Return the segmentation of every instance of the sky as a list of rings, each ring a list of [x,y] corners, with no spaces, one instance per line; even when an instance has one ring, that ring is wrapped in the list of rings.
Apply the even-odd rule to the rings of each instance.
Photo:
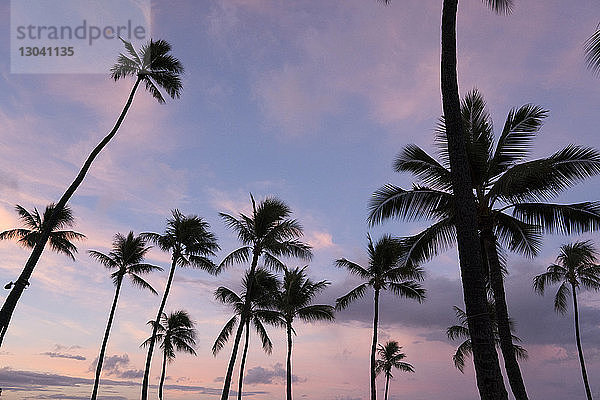
[[[365,264],[366,236],[415,234],[427,223],[391,221],[370,229],[366,222],[370,194],[387,182],[410,188],[413,176],[393,172],[392,161],[403,146],[414,143],[433,153],[433,132],[441,112],[439,73],[440,0],[394,1],[388,7],[374,0],[281,2],[264,0],[182,1],[151,3],[152,37],[168,40],[185,68],[182,98],[159,104],[141,88],[115,139],[103,150],[70,203],[76,218],[75,230],[85,234],[75,261],[45,251],[17,308],[0,353],[0,386],[8,399],[84,399],[90,396],[93,372],[114,291],[108,272],[86,254],[89,249],[108,252],[115,233],[162,231],[172,208],[207,220],[222,246],[215,262],[240,245],[217,214],[250,211],[250,192],[259,200],[272,195],[284,200],[304,227],[304,239],[315,249],[308,275],[332,284],[317,300],[328,305],[360,282],[333,265],[340,256]],[[600,80],[585,68],[583,43],[596,29],[600,7],[595,0],[527,2],[518,0],[512,16],[497,16],[477,0],[465,0],[460,3],[458,21],[459,83],[461,94],[477,87],[484,95],[497,128],[512,107],[533,103],[550,110],[531,157],[543,157],[571,143],[600,147],[597,131]],[[0,231],[19,226],[14,205],[41,209],[61,196],[90,150],[112,127],[134,82],[129,80],[112,81],[108,74],[17,74],[10,69],[10,1],[0,0]],[[425,265],[427,298],[423,304],[382,296],[380,341],[397,340],[416,370],[415,374],[397,373],[390,384],[390,399],[426,399],[471,400],[478,399],[471,362],[462,375],[450,361],[457,344],[446,339],[445,329],[456,322],[452,306],[463,306],[456,251],[450,250]],[[597,234],[578,237],[548,236],[540,255],[535,260],[510,255],[506,287],[509,309],[530,359],[520,365],[531,398],[574,399],[584,397],[575,345],[571,311],[562,317],[553,313],[551,289],[544,298],[533,293],[531,279],[555,260],[560,244],[582,238],[600,241]],[[368,397],[372,294],[337,315],[335,323],[297,324],[294,342],[293,365],[295,397],[320,400],[364,400]],[[243,266],[234,266],[216,278],[198,270],[177,270],[166,310],[186,309],[198,329],[197,357],[181,354],[168,366],[165,397],[176,399],[217,399],[231,350],[230,343],[214,358],[209,349],[232,311],[215,301],[212,294],[219,285],[239,290]],[[100,390],[101,400],[137,398],[146,352],[138,346],[151,334],[146,322],[154,317],[161,298],[124,283],[108,346]],[[285,333],[272,327],[273,353],[267,357],[252,336],[244,387],[248,399],[281,399],[285,390]],[[600,397],[600,298],[594,293],[581,294],[582,339],[593,393]],[[0,242],[0,284],[15,280],[30,253],[13,242]],[[600,178],[593,178],[557,198],[561,202],[597,200]],[[147,261],[167,269],[170,256],[153,248]],[[167,272],[150,275],[148,281],[162,294]],[[152,366],[151,383],[157,385],[161,365],[157,356]],[[114,40],[114,60],[123,48]],[[287,260],[289,266],[304,266],[300,260]]]

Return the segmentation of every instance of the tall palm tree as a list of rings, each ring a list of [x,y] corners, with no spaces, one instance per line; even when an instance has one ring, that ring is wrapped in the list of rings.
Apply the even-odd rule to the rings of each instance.
[[[585,47],[585,53],[586,63],[589,69],[597,75],[600,73],[600,25],[598,25],[596,32],[586,40],[584,47]]]
[[[403,263],[404,252],[400,241],[388,235],[385,235],[374,244],[369,234],[367,250],[369,259],[368,267],[363,267],[356,263],[343,258],[337,260],[336,265],[341,268],[346,268],[350,273],[365,281],[345,295],[336,300],[336,309],[340,310],[348,307],[350,303],[364,296],[369,286],[374,290],[374,305],[373,332],[370,359],[370,400],[376,400],[376,357],[379,315],[379,299],[381,291],[389,290],[395,295],[422,302],[425,298],[425,290],[417,281],[423,279],[423,270],[410,263]]]
[[[207,257],[214,256],[219,247],[215,235],[209,231],[209,224],[201,218],[195,215],[186,216],[176,209],[172,211],[172,217],[167,220],[167,226],[163,234],[153,233],[143,233],[139,236],[154,243],[163,251],[171,253],[171,267],[162,300],[159,307],[155,321],[160,320],[169,294],[176,267],[189,267],[202,269],[214,274],[217,266]],[[149,340],[148,349],[142,387],[142,400],[147,400],[150,368],[155,341]],[[158,324],[154,324],[151,339],[157,335]]]
[[[500,135],[495,141],[492,122],[483,97],[476,89],[466,95],[462,103],[462,117],[477,208],[477,226],[480,235],[482,251],[485,257],[484,277],[493,290],[498,328],[502,352],[510,385],[515,397],[520,399],[526,393],[517,359],[513,349],[502,273],[504,260],[498,254],[499,246],[526,256],[535,256],[541,245],[541,233],[546,232],[568,233],[595,230],[600,227],[600,203],[555,204],[548,202],[559,193],[586,178],[600,173],[600,153],[592,148],[570,145],[545,158],[529,161],[525,161],[532,148],[532,143],[548,112],[538,106],[529,104],[510,110]],[[423,262],[456,243],[459,218],[453,204],[462,204],[451,188],[447,128],[444,117],[437,130],[436,137],[440,162],[416,145],[405,146],[394,162],[395,171],[413,173],[422,182],[408,191],[393,185],[387,185],[376,191],[371,202],[370,223],[378,223],[388,218],[419,219],[430,219],[435,222],[424,231],[406,240],[408,257],[415,262]]]
[[[31,213],[20,205],[16,205],[15,208],[24,227],[7,230],[0,232],[0,240],[11,240],[16,239],[17,243],[27,248],[34,248],[39,238],[47,225],[50,232],[49,237],[50,247],[53,251],[64,254],[73,260],[75,259],[74,254],[78,251],[72,241],[85,239],[85,235],[71,230],[63,230],[74,225],[74,218],[71,209],[67,206],[63,207],[54,219],[51,218],[55,210],[55,205],[51,202],[46,208],[43,214],[40,214],[36,207]],[[12,288],[12,281],[8,286]]]
[[[380,358],[376,362],[376,371],[377,375],[383,372],[386,377],[386,382],[384,400],[388,399],[389,380],[393,378],[392,371],[393,368],[398,369],[404,372],[415,372],[414,368],[411,364],[401,361],[406,358],[405,353],[401,352],[402,348],[397,341],[388,341],[383,345],[379,344],[377,352],[378,352]]]
[[[282,201],[274,197],[268,197],[257,205],[251,194],[252,213],[249,217],[241,212],[237,218],[225,213],[219,213],[227,225],[236,232],[243,246],[235,250],[225,257],[219,266],[219,271],[235,263],[245,263],[250,262],[247,293],[252,293],[253,278],[260,258],[268,268],[282,271],[285,267],[279,257],[294,257],[310,261],[312,254],[310,246],[298,240],[303,234],[303,228],[297,220],[291,218],[291,209]],[[233,371],[242,334],[246,321],[240,321],[238,326],[224,383],[221,400],[228,400]],[[246,296],[242,317],[249,314],[251,296]]]
[[[245,339],[243,352],[240,367],[240,371],[238,385],[238,399],[242,398],[243,379],[249,342],[250,325],[251,321],[255,329],[261,340],[263,349],[269,355],[272,351],[272,343],[264,326],[264,322],[270,322],[277,316],[265,307],[273,306],[273,296],[276,292],[279,286],[279,282],[275,275],[262,268],[257,268],[253,277],[252,291],[250,295],[250,308],[247,315],[242,315],[244,311],[245,300],[248,295],[249,279],[249,271],[246,271],[245,275],[242,281],[243,290],[240,295],[225,287],[219,287],[215,292],[215,298],[222,303],[230,305],[234,310],[235,314],[225,325],[218,336],[212,348],[213,355],[216,355],[224,346],[230,337],[233,330],[238,321],[245,321]]]
[[[196,331],[188,313],[183,310],[178,310],[167,315],[163,313],[159,322],[151,321],[149,323],[157,333],[146,340],[141,346],[148,346],[153,342],[159,342],[163,355],[162,368],[159,389],[159,399],[163,400],[163,388],[166,371],[166,364],[174,361],[176,356],[176,351],[181,352],[185,352],[197,356],[194,347],[196,343]]]
[[[450,340],[465,339],[458,347],[453,357],[454,366],[460,371],[464,373],[465,359],[472,354],[472,345],[468,329],[467,315],[466,315],[465,311],[454,305],[454,307],[459,324],[447,328],[447,335]],[[521,342],[520,338],[512,334],[512,337],[514,352],[519,360],[526,360],[528,356],[526,349],[516,343]],[[493,302],[490,300],[489,314],[493,324],[493,331],[498,348],[500,345],[500,340]],[[514,324],[511,319],[511,331],[514,330]]]
[[[597,263],[597,250],[590,241],[578,241],[571,244],[562,245],[555,264],[550,265],[545,272],[535,277],[533,285],[536,292],[543,295],[547,285],[561,283],[555,295],[554,308],[558,314],[565,314],[567,310],[567,297],[571,291],[573,301],[575,334],[584,385],[588,400],[592,400],[580,337],[578,301],[577,300],[577,292],[581,287],[585,289],[600,290],[600,267]]]
[[[324,320],[331,321],[334,319],[334,307],[327,305],[314,305],[312,303],[316,295],[323,291],[330,283],[324,280],[316,282],[307,277],[306,272],[307,267],[290,269],[284,267],[284,274],[282,286],[279,292],[275,297],[275,303],[274,307],[279,317],[279,325],[286,329],[287,339],[286,386],[286,400],[292,400],[292,334],[296,334],[293,325],[294,320],[298,318],[306,322],[312,322]]]
[[[156,295],[158,294],[140,275],[156,271],[162,271],[162,268],[150,264],[144,263],[144,259],[150,248],[141,237],[135,237],[131,230],[127,236],[117,233],[114,238],[112,250],[107,254],[102,253],[94,250],[89,251],[90,256],[110,270],[115,270],[111,275],[116,289],[100,352],[96,369],[95,379],[92,393],[91,400],[95,400],[97,396],[101,372],[107,344],[116,308],[123,280],[128,275],[133,285],[143,289],[147,289]]]
[[[55,213],[49,216],[49,223],[39,236],[31,254],[13,288],[0,310],[0,347],[17,303],[27,285],[37,263],[50,236],[52,226],[56,224],[55,220],[60,220],[62,210],[83,181],[93,161],[115,135],[132,103],[136,90],[141,82],[144,86],[159,103],[164,103],[164,99],[158,87],[162,88],[171,98],[179,98],[182,90],[182,83],[180,78],[183,68],[179,60],[169,54],[171,50],[170,44],[163,40],[151,41],[142,47],[140,53],[136,52],[131,43],[122,40],[129,55],[120,54],[116,63],[111,69],[111,76],[115,81],[129,76],[137,78],[126,103],[113,128],[91,152],[74,180],[63,194],[55,207]]]

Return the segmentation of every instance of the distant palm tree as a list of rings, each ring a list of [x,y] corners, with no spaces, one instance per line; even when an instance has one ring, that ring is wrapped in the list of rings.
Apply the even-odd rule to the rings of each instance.
[[[407,356],[401,351],[402,348],[397,341],[388,341],[383,345],[379,344],[378,349],[379,358],[376,362],[376,374],[378,375],[383,372],[386,377],[386,382],[384,400],[388,399],[389,380],[394,377],[391,372],[393,368],[398,369],[404,372],[415,372],[414,367],[410,364],[402,361]]]
[[[274,307],[279,317],[279,323],[273,322],[285,328],[287,335],[287,355],[286,378],[287,385],[286,396],[287,400],[292,400],[292,334],[296,334],[293,325],[294,319],[298,318],[306,322],[311,322],[324,320],[331,321],[334,319],[334,307],[327,305],[313,305],[312,303],[316,295],[323,291],[330,283],[324,280],[316,282],[307,277],[305,272],[308,267],[290,269],[284,267],[284,274],[282,286],[279,292],[275,297],[275,302]]]
[[[243,379],[249,342],[250,325],[251,321],[261,340],[263,349],[269,355],[272,351],[272,343],[268,335],[263,323],[272,321],[274,318],[273,312],[265,308],[271,307],[274,301],[273,296],[277,291],[279,284],[278,280],[275,275],[262,268],[257,268],[254,275],[250,303],[250,309],[247,315],[242,316],[244,312],[245,299],[248,294],[249,280],[249,271],[246,271],[245,275],[242,281],[243,291],[240,295],[225,287],[219,287],[215,292],[215,298],[222,303],[230,305],[234,310],[235,314],[225,325],[215,341],[212,351],[215,356],[224,346],[230,337],[239,317],[240,322],[245,320],[245,342],[240,366],[240,370],[238,386],[238,399],[242,398]]]
[[[163,234],[153,233],[141,233],[141,237],[156,244],[162,251],[170,252],[172,261],[168,279],[160,306],[155,321],[158,321],[163,314],[164,309],[171,286],[176,267],[189,267],[202,269],[214,274],[217,266],[207,257],[214,256],[219,247],[215,235],[209,231],[209,224],[201,218],[195,215],[184,216],[177,208],[172,212],[172,217],[167,220],[167,226]],[[148,350],[142,387],[142,400],[147,400],[149,377],[152,355],[154,347],[154,341],[150,340]],[[156,336],[158,324],[155,324],[151,338]]]
[[[238,218],[225,213],[220,213],[226,224],[237,233],[239,239],[243,246],[235,250],[225,257],[219,266],[219,271],[235,263],[246,263],[250,261],[250,268],[248,274],[248,284],[247,293],[252,293],[253,276],[256,270],[258,262],[261,257],[266,267],[277,270],[282,270],[286,267],[278,257],[294,257],[310,261],[312,254],[310,246],[298,240],[303,234],[303,228],[297,220],[290,218],[291,210],[283,201],[274,197],[268,197],[257,205],[251,194],[252,212],[250,216],[240,213]],[[242,334],[246,321],[240,321],[236,334],[228,367],[224,382],[221,400],[228,400],[233,371]],[[246,296],[242,316],[249,314],[251,296]]]
[[[600,152],[592,148],[570,145],[545,158],[525,161],[533,148],[532,142],[541,127],[547,111],[538,106],[529,104],[510,110],[498,139],[494,137],[493,124],[484,99],[476,89],[466,95],[462,103],[463,125],[478,213],[477,221],[484,258],[484,276],[493,290],[497,323],[504,363],[512,390],[516,398],[523,398],[525,390],[517,358],[513,351],[503,278],[503,260],[498,252],[503,248],[531,257],[536,255],[541,245],[541,233],[548,232],[572,233],[600,229],[600,202],[590,202],[567,204],[556,204],[549,201],[559,193],[586,178],[600,174]],[[375,192],[371,204],[370,223],[376,223],[395,217],[407,220],[430,219],[435,223],[422,232],[407,239],[408,258],[417,263],[427,261],[440,252],[456,244],[457,213],[453,204],[462,204],[451,189],[447,129],[442,118],[436,134],[440,162],[416,145],[406,146],[395,160],[394,167],[397,172],[411,172],[423,182],[408,191],[394,185],[386,185]]]
[[[547,285],[561,283],[555,296],[554,306],[556,313],[565,314],[567,310],[567,297],[571,291],[573,301],[574,317],[576,340],[584,385],[588,400],[592,400],[580,337],[578,301],[577,300],[577,290],[581,287],[598,291],[600,287],[600,267],[597,263],[597,250],[590,241],[578,241],[571,244],[562,245],[555,264],[550,265],[545,272],[535,277],[533,285],[536,292],[543,295]]]
[[[587,39],[584,46],[585,48],[586,63],[589,69],[596,74],[600,74],[600,24],[595,33]]]
[[[157,342],[161,343],[160,348],[163,354],[162,369],[159,387],[159,399],[163,400],[163,388],[166,371],[166,364],[174,361],[176,356],[175,352],[185,352],[196,356],[196,352],[193,347],[196,343],[196,331],[188,313],[183,310],[177,310],[167,316],[164,312],[158,324],[153,321],[149,321],[149,323],[157,333],[146,340],[141,346],[148,346],[153,342]]]
[[[454,366],[460,371],[464,373],[465,359],[472,354],[472,344],[468,330],[467,315],[463,310],[456,306],[453,306],[460,324],[451,326],[447,330],[447,335],[450,340],[465,339],[458,347],[453,357]],[[514,352],[518,360],[526,360],[528,356],[526,349],[516,343],[521,342],[520,338],[512,334],[512,339]],[[490,301],[489,315],[493,323],[493,330],[498,348],[500,345],[500,341],[493,302]],[[510,322],[511,331],[514,330],[514,324],[512,320]]]
[[[364,282],[345,295],[336,300],[336,308],[340,310],[348,307],[350,303],[364,296],[369,286],[373,288],[374,294],[374,305],[373,336],[370,360],[370,400],[376,400],[376,386],[375,382],[376,374],[376,357],[379,314],[379,297],[381,291],[389,290],[395,295],[415,300],[421,303],[425,298],[425,290],[417,281],[423,279],[423,271],[412,264],[403,263],[403,249],[399,240],[386,234],[374,244],[369,234],[367,248],[369,260],[369,264],[366,268],[344,258],[338,259],[335,264],[341,268],[346,268],[350,273],[359,277]]]
[[[41,234],[48,224],[52,221],[52,226],[49,226],[49,236],[50,246],[53,251],[66,255],[73,260],[75,259],[74,254],[78,251],[72,240],[82,240],[86,236],[71,230],[64,230],[62,229],[74,226],[74,218],[70,207],[64,206],[53,220],[51,217],[55,210],[55,205],[51,202],[46,208],[42,216],[35,207],[32,213],[28,211],[23,207],[17,204],[15,208],[20,218],[25,227],[7,230],[0,233],[0,240],[11,240],[16,239],[17,243],[27,248],[34,248]],[[11,282],[8,288],[12,286]]]
[[[111,276],[116,289],[98,360],[93,390],[90,400],[95,400],[97,396],[100,377],[107,344],[124,276],[129,276],[133,285],[151,291],[154,295],[158,294],[140,275],[149,273],[155,271],[162,271],[162,268],[149,264],[143,262],[146,254],[151,249],[146,244],[142,238],[134,236],[132,231],[126,237],[119,233],[115,235],[112,250],[107,254],[102,253],[94,250],[89,251],[89,255],[108,269],[115,269]]]
[[[183,68],[179,60],[169,54],[171,47],[169,43],[163,40],[151,41],[142,48],[139,55],[129,42],[122,40],[129,55],[120,54],[116,64],[111,69],[111,76],[115,81],[128,76],[136,77],[136,80],[125,105],[112,130],[91,152],[75,179],[64,193],[54,208],[56,213],[48,216],[49,223],[47,229],[42,230],[31,254],[13,288],[0,311],[0,347],[17,303],[23,292],[43,251],[45,245],[50,235],[52,226],[56,225],[55,220],[60,220],[62,210],[83,181],[94,160],[115,135],[132,103],[136,91],[140,83],[144,83],[145,87],[159,103],[164,103],[164,99],[157,86],[162,88],[171,98],[179,98],[182,88],[182,84],[180,78]]]

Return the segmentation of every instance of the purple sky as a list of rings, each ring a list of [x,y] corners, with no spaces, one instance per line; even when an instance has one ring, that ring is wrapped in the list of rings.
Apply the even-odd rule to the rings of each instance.
[[[218,260],[239,244],[219,218],[217,212],[249,211],[249,191],[259,198],[274,194],[287,202],[305,228],[305,238],[316,250],[309,272],[314,279],[329,279],[333,284],[318,300],[329,303],[358,283],[332,265],[339,256],[365,263],[367,201],[371,193],[386,182],[409,187],[413,177],[392,172],[391,162],[401,147],[414,142],[432,152],[433,130],[441,112],[439,81],[439,44],[440,0],[394,1],[387,7],[373,0],[275,2],[258,0],[152,2],[152,37],[168,40],[185,67],[183,98],[160,105],[140,90],[118,135],[96,162],[88,177],[71,202],[77,221],[76,229],[86,235],[75,262],[46,251],[17,309],[0,354],[0,385],[9,399],[88,399],[93,371],[114,290],[106,271],[86,255],[88,248],[107,252],[115,232],[161,231],[172,207],[208,220],[222,247]],[[545,156],[570,143],[600,147],[597,131],[600,81],[584,68],[583,42],[596,29],[600,7],[595,0],[518,2],[512,16],[497,16],[477,0],[461,1],[458,22],[460,93],[476,87],[484,94],[496,126],[501,126],[510,108],[531,102],[551,110],[535,146],[534,156]],[[107,75],[10,74],[10,2],[0,0],[0,75],[0,231],[18,225],[13,205],[41,208],[58,199],[91,148],[109,130],[126,100],[132,81],[112,82]],[[389,399],[428,399],[469,400],[477,398],[471,363],[462,375],[450,362],[456,343],[447,341],[444,329],[455,322],[452,305],[463,306],[455,251],[449,251],[426,265],[428,300],[422,305],[383,296],[380,340],[398,339],[417,373],[395,375]],[[562,318],[552,311],[553,289],[543,298],[531,291],[531,279],[554,260],[559,245],[575,238],[547,237],[541,255],[532,261],[511,255],[506,285],[509,308],[531,358],[521,366],[531,398],[574,399],[584,397],[574,343],[571,312]],[[308,399],[349,400],[367,399],[372,306],[370,296],[337,315],[336,324],[298,324],[294,351],[295,397]],[[178,270],[166,310],[185,308],[193,316],[199,333],[198,358],[182,354],[169,366],[166,395],[171,399],[217,398],[230,353],[229,345],[214,359],[209,348],[231,312],[213,300],[212,291],[222,284],[238,291],[242,268],[238,266],[215,278],[196,270]],[[138,346],[150,333],[145,323],[154,316],[160,299],[125,284],[107,351],[101,399],[135,399],[145,354]],[[263,354],[252,337],[245,387],[254,399],[281,399],[284,392],[285,341],[283,332],[270,328],[275,347],[271,357]],[[593,393],[600,397],[600,304],[595,294],[581,295],[582,337]],[[16,278],[29,253],[11,242],[0,242],[0,286]],[[596,200],[600,182],[597,177],[561,196],[560,201]],[[414,234],[426,224],[390,222],[371,230],[372,236]],[[153,249],[148,261],[167,267],[170,257]],[[167,278],[165,273],[148,278],[160,293]],[[161,366],[157,358],[152,370],[152,382],[157,384]],[[114,59],[122,48],[115,40]]]

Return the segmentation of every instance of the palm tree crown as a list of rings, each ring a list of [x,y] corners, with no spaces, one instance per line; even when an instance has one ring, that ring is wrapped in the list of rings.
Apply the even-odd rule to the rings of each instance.
[[[377,375],[384,373],[386,378],[386,384],[385,388],[384,399],[388,400],[389,384],[389,380],[393,378],[392,369],[398,369],[404,372],[415,372],[414,368],[411,364],[401,361],[407,357],[402,351],[402,348],[397,341],[388,341],[384,345],[378,344],[378,350],[379,358],[376,362],[375,371]]]

